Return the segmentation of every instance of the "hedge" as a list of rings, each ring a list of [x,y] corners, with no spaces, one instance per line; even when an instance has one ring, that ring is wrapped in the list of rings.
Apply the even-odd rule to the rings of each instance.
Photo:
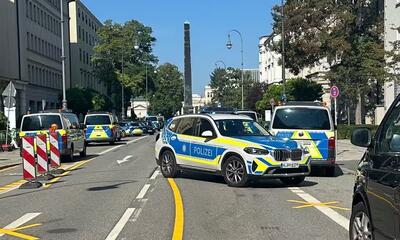
[[[379,126],[379,125],[342,125],[338,125],[338,139],[350,139],[351,137],[352,131],[356,128],[362,127],[366,127],[370,129],[372,131],[372,135],[374,135],[377,130]]]

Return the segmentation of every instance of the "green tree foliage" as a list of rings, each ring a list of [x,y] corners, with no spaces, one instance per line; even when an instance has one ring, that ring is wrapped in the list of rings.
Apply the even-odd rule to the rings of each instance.
[[[147,65],[149,76],[149,86],[153,91],[153,76],[151,72],[153,64],[157,63],[157,58],[153,53],[153,45],[156,40],[152,35],[152,29],[135,20],[128,21],[123,24],[115,23],[108,19],[98,33],[99,37],[99,42],[94,49],[94,55],[92,59],[95,67],[95,72],[98,78],[107,84],[110,90],[109,94],[111,95],[115,104],[121,105],[120,95],[121,89],[121,83],[127,90],[126,95],[128,99],[131,93],[136,96],[144,95],[146,68]]]
[[[366,96],[375,96],[374,100],[369,99],[369,104],[374,105],[381,100],[382,83],[390,77],[385,69],[385,55],[383,37],[383,20],[382,1],[376,0],[362,0],[356,1],[340,0],[336,1],[326,0],[288,0],[285,5],[284,23],[285,27],[286,65],[294,74],[306,67],[312,67],[317,64],[323,59],[327,60],[331,68],[326,77],[334,84],[341,86],[342,97],[347,98],[346,102],[364,102]],[[281,11],[279,6],[274,6],[272,13],[274,20],[274,32],[281,35]],[[273,48],[281,53],[280,41]]]
[[[170,63],[166,63],[158,67],[156,77],[154,82],[155,86],[155,90],[153,94],[150,99],[150,113],[156,115],[160,114],[168,118],[174,115],[177,111],[181,110],[183,98],[183,76],[178,67]]]
[[[287,80],[285,85],[286,89],[287,101],[312,101],[321,100],[323,92],[322,90],[322,86],[310,80],[302,78],[296,78]],[[276,104],[280,102],[283,85],[270,85],[263,96],[261,100],[256,103],[256,107],[258,111],[262,111],[266,109],[270,109],[271,107],[270,102],[272,98]]]
[[[67,90],[67,96],[68,106],[73,112],[78,114],[85,113],[89,110],[102,111],[110,111],[112,108],[112,102],[108,97],[96,92],[96,91],[89,89],[76,88],[72,88]]]

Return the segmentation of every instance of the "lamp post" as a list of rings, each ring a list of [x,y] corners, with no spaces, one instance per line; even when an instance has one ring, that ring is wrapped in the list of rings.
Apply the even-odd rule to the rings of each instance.
[[[284,25],[284,0],[281,0],[281,33],[282,51],[282,86],[282,101],[285,102],[286,102],[286,89],[285,85],[286,81],[285,72],[285,37],[284,30],[285,32]]]
[[[121,118],[124,119],[125,119],[125,112],[124,108],[125,110],[124,103],[124,87],[123,82],[125,74],[124,65],[124,54],[122,54],[122,59],[121,64],[122,62],[121,71],[122,76],[121,87]]]
[[[218,68],[218,63],[221,63],[224,67],[224,69],[226,69],[226,65],[224,61],[220,60],[219,60],[215,62],[215,68]]]
[[[243,111],[244,107],[244,65],[243,46],[243,38],[241,33],[237,30],[233,29],[228,34],[228,40],[226,44],[227,49],[231,49],[233,46],[231,39],[231,35],[229,35],[233,32],[238,34],[240,38],[241,42],[241,108]]]

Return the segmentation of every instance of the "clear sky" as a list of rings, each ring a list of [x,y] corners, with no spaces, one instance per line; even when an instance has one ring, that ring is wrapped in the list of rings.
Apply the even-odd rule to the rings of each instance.
[[[103,22],[108,19],[121,23],[131,19],[135,19],[152,28],[157,41],[154,50],[159,59],[159,65],[168,62],[178,65],[183,71],[183,23],[188,20],[191,24],[192,70],[193,92],[204,95],[204,86],[209,83],[209,76],[215,66],[216,61],[221,60],[225,62],[228,67],[240,67],[240,40],[237,35],[232,34],[233,49],[229,50],[225,46],[229,30],[236,29],[242,33],[244,40],[244,68],[258,68],[258,40],[260,36],[270,34],[272,27],[271,9],[273,5],[280,4],[280,0],[106,0],[82,0],[87,7]]]

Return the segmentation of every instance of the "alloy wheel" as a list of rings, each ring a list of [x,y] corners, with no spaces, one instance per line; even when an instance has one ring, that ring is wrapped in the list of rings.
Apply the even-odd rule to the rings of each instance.
[[[372,234],[370,220],[367,214],[363,212],[359,212],[356,216],[353,221],[352,238],[354,240],[372,240]]]
[[[233,161],[229,162],[226,168],[226,176],[229,181],[236,184],[237,183],[239,183],[243,178],[245,169],[244,168],[243,164],[238,160],[231,160]]]
[[[171,174],[172,170],[172,158],[170,154],[164,154],[162,158],[162,160],[161,167],[164,172],[168,174]]]

